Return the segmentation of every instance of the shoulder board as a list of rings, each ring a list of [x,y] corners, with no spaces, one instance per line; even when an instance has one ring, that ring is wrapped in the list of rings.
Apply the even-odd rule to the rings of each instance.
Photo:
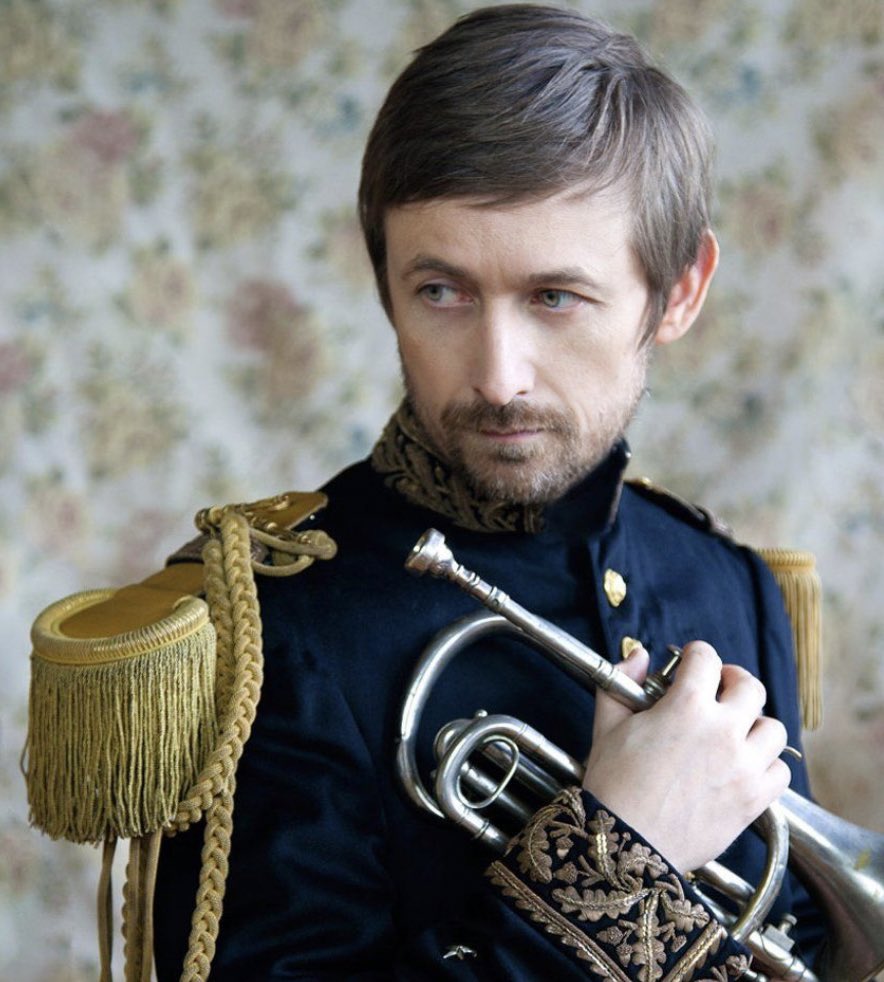
[[[255,563],[264,564],[270,555],[273,543],[282,540],[290,540],[296,536],[295,530],[328,504],[328,497],[323,492],[301,492],[291,491],[249,503],[241,503],[202,509],[195,517],[195,524],[202,534],[187,542],[167,559],[167,565],[192,562],[201,562],[203,548],[225,513],[235,512],[243,515],[256,535],[251,538],[252,559]],[[317,558],[332,558],[323,554]]]
[[[331,559],[336,551],[335,543],[321,530],[298,532],[296,528],[328,504],[323,493],[290,492],[255,502],[210,508],[199,511],[195,521],[202,534],[184,545],[168,558],[165,567],[138,583],[103,592],[100,598],[67,613],[61,626],[65,635],[82,639],[113,636],[146,628],[171,616],[181,601],[189,597],[201,597],[204,591],[203,549],[218,527],[225,514],[232,511],[244,515],[250,526],[249,542],[253,567],[256,571],[278,576],[299,572],[317,559]]]
[[[645,497],[654,502],[672,515],[694,526],[729,540],[733,540],[734,534],[730,526],[707,509],[692,503],[655,484],[648,478],[642,477],[626,482],[633,488]]]

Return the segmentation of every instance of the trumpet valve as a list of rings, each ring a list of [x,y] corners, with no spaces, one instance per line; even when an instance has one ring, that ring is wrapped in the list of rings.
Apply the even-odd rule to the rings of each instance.
[[[656,701],[663,695],[672,683],[675,671],[682,658],[682,649],[675,645],[667,645],[668,649],[671,655],[670,659],[663,668],[647,677],[643,686],[644,691]]]

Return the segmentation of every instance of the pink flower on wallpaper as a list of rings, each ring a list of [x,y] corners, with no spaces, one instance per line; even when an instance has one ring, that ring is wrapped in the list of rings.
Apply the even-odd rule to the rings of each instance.
[[[91,151],[103,164],[114,164],[124,159],[132,153],[137,146],[139,138],[138,132],[128,113],[96,110],[83,115],[73,126],[70,136],[71,145]]]
[[[49,551],[68,559],[76,558],[88,542],[88,536],[91,525],[88,499],[82,493],[64,486],[60,473],[52,473],[30,481],[27,507],[25,512],[24,523],[30,542],[42,551]]]
[[[254,17],[256,13],[258,4],[258,0],[216,0],[216,8],[224,15],[230,17]]]
[[[27,383],[33,374],[33,362],[21,344],[15,341],[0,342],[0,396],[14,393],[21,390]]]
[[[279,281],[254,279],[242,282],[229,303],[228,312],[229,333],[232,340],[243,347],[254,349],[263,353],[270,353],[277,347],[281,333],[293,332],[306,313],[305,308],[297,302],[288,287]]]
[[[326,24],[326,15],[322,5],[315,0],[256,0],[254,18],[245,44],[249,58],[259,66],[275,70],[292,68],[315,50]]]
[[[138,139],[136,129],[124,114],[106,113],[89,113],[78,120],[60,141],[49,143],[40,149],[30,181],[34,198],[45,222],[96,250],[104,250],[118,237],[130,196],[127,157],[135,149]]]
[[[292,415],[298,416],[305,401],[326,369],[321,328],[313,311],[299,303],[285,283],[273,280],[253,279],[240,283],[228,306],[228,333],[234,343],[258,356],[243,366],[232,366],[231,376],[265,423],[287,425]]]

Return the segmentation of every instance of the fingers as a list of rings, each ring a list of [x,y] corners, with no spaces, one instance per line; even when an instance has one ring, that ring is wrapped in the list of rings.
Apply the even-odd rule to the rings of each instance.
[[[767,760],[771,762],[779,759],[787,744],[788,734],[784,725],[779,720],[761,715],[753,723],[747,737],[747,742],[751,750],[761,760]]]
[[[792,774],[789,766],[780,756],[788,743],[788,733],[781,721],[771,717],[759,716],[752,724],[746,740],[747,749],[757,762],[759,775],[757,812],[759,813],[789,786]]]
[[[789,767],[780,757],[774,757],[767,768],[759,773],[751,785],[752,795],[747,802],[748,809],[745,816],[745,820],[747,825],[753,821],[789,787],[792,775]]]
[[[633,711],[602,690],[597,688],[593,737],[594,741],[602,734],[607,732],[623,720],[632,715]],[[642,645],[634,647],[626,659],[615,665],[617,669],[639,684],[643,683],[647,675],[649,663],[649,654]]]
[[[769,796],[765,808],[787,790],[791,782],[792,774],[790,767],[783,760],[778,757],[772,763],[767,772],[767,778],[770,785]]]
[[[671,689],[677,692],[694,693],[705,696],[711,693],[716,693],[720,685],[722,669],[722,661],[713,646],[703,641],[693,641],[682,648],[682,658],[675,675]]]
[[[760,716],[767,699],[766,687],[758,679],[746,670],[736,665],[728,664],[722,667],[721,678],[721,685],[718,696],[718,701],[736,713],[743,714],[746,719],[753,721]]]
[[[694,869],[719,853],[787,788],[791,769],[778,757],[786,744],[786,730],[779,722],[761,715],[766,696],[764,687],[742,668],[724,664],[710,644],[695,642],[686,646],[672,686],[651,709],[634,713],[598,692],[592,744],[582,786],[657,847],[679,870]],[[648,672],[648,654],[641,648],[617,668],[640,683]]]
[[[788,786],[792,772],[785,762],[779,759],[789,741],[785,726],[779,720],[761,715],[768,695],[760,680],[740,666],[722,663],[715,649],[707,643],[696,641],[684,646],[682,660],[671,689],[676,698],[682,700],[681,711],[696,714],[702,705],[707,709],[713,709],[713,701],[731,720],[718,736],[730,744],[733,761],[742,755],[741,747],[746,746],[746,764],[760,779],[756,789],[759,813]]]
[[[682,660],[671,688],[681,697],[690,699],[699,698],[705,700],[711,697],[734,714],[745,718],[747,734],[754,721],[761,715],[767,697],[765,686],[755,677],[742,667],[731,664],[724,664],[714,648],[706,642],[694,641],[684,647]]]

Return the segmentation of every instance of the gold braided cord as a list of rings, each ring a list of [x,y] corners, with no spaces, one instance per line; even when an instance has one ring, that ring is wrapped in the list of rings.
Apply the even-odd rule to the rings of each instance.
[[[248,521],[232,510],[220,520],[220,538],[209,541],[204,552],[207,601],[212,612],[217,638],[217,650],[220,738],[203,771],[181,803],[172,826],[180,831],[205,812],[206,822],[201,871],[182,982],[200,982],[207,979],[217,939],[228,865],[236,768],[256,714],[263,671],[259,607],[251,562]]]
[[[97,893],[97,919],[99,938],[100,982],[112,982],[111,968],[113,945],[112,865],[117,843],[116,837],[110,835],[105,841],[103,847],[102,864]]]
[[[322,530],[310,530],[298,533],[290,533],[285,539],[256,528],[251,528],[251,535],[254,540],[269,549],[273,563],[253,562],[253,570],[266,576],[277,577],[287,577],[301,572],[313,563],[317,558],[325,560],[331,559],[336,555],[337,547],[333,539]]]
[[[133,959],[133,948],[138,944],[135,936],[138,932],[139,927],[133,901],[133,892],[137,890],[137,863],[135,855],[135,844],[138,840],[134,838],[130,841],[123,886],[123,900],[121,913],[122,919],[121,927],[123,940],[124,977],[129,982],[130,969]]]
[[[158,828],[148,834],[131,839],[123,896],[122,925],[124,940],[124,972],[125,982],[151,982],[153,963],[153,899],[162,833]]]
[[[233,661],[234,631],[232,611],[224,565],[222,544],[216,539],[210,539],[204,548],[203,557],[206,572],[204,585],[206,601],[211,611],[216,637],[216,676],[215,681],[216,717],[219,722],[219,735],[214,748],[195,781],[181,798],[175,815],[166,828],[167,835],[184,831],[208,812],[213,799],[225,788],[226,769],[218,762],[230,753],[227,745],[228,727],[221,720],[229,710],[232,693],[234,670]]]

